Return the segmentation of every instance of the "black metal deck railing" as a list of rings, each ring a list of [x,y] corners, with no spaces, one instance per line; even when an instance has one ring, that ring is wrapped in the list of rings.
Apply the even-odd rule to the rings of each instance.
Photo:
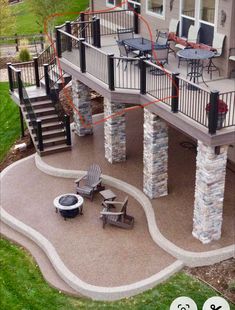
[[[124,10],[117,10],[108,12],[99,12],[94,15],[89,12],[85,12],[81,14],[80,19],[74,22],[67,22],[60,26],[56,27],[56,51],[59,58],[63,57],[78,68],[82,73],[88,73],[95,78],[99,80],[111,90],[120,89],[132,89],[144,95],[147,94],[161,103],[169,107],[173,113],[181,113],[203,126],[208,128],[210,134],[215,134],[217,130],[226,127],[235,126],[235,101],[234,103],[235,91],[221,94],[218,92],[211,92],[181,77],[177,74],[167,71],[163,68],[143,58],[133,58],[117,57],[112,54],[106,53],[100,49],[101,39],[102,35],[117,34],[117,28],[134,28],[135,32],[138,33],[138,15],[132,11]],[[42,73],[39,73],[39,64],[43,63],[44,56],[50,58],[53,54],[51,49],[48,49],[49,56],[46,51],[40,55],[38,60],[19,65],[26,72],[22,74],[24,83],[39,86],[40,80]],[[10,85],[10,89],[13,90],[18,87],[16,77],[16,73],[12,71],[11,65],[8,65],[8,69]],[[218,126],[218,122],[221,118],[219,106],[221,99],[227,106],[227,111],[223,114],[224,120],[222,126]],[[34,74],[29,74],[32,70],[34,66]],[[48,84],[48,93],[50,90],[50,84]]]

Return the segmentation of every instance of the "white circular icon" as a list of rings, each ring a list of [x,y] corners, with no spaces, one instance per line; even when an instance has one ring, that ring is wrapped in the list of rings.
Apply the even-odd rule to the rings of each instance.
[[[190,298],[188,297],[183,296],[175,299],[172,303],[170,307],[170,310],[198,310],[196,303]]]
[[[206,301],[203,306],[202,310],[230,310],[230,307],[228,303],[224,298],[217,296],[213,297],[212,297],[207,300]]]

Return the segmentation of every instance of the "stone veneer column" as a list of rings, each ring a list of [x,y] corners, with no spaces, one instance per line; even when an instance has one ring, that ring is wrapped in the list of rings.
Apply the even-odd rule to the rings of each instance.
[[[75,130],[76,134],[80,136],[84,136],[93,133],[92,120],[91,96],[91,92],[89,87],[77,80],[73,78],[72,81],[72,86],[73,102],[75,107],[73,115],[74,116]]]
[[[218,240],[221,235],[221,230],[223,215],[223,203],[224,197],[225,179],[228,147],[224,146],[220,148],[220,154],[216,155],[213,147],[206,145],[200,141],[198,141],[198,145],[196,179],[193,226],[193,230],[192,234],[203,243],[208,243],[214,240]]]
[[[144,150],[143,159],[144,163],[143,180],[143,190],[146,195],[152,199],[155,198],[167,195],[168,193],[168,188],[167,184],[168,178],[167,167],[168,169],[168,128],[166,122],[158,117],[156,114],[150,112],[146,109],[144,109]]]
[[[123,114],[109,118],[105,122],[104,127],[105,149],[105,157],[110,163],[121,162],[126,160],[126,137],[125,126],[126,128],[125,119],[125,112]],[[104,115],[105,119],[111,115],[113,115],[118,112],[124,109],[125,105],[123,104],[111,102],[106,98],[104,98]]]

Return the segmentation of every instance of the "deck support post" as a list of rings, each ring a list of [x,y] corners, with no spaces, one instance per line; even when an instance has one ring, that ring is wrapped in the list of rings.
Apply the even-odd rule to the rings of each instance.
[[[220,152],[217,156],[214,147],[209,146],[198,140],[197,166],[196,173],[195,196],[194,207],[193,230],[192,235],[205,244],[211,242],[211,241],[220,239],[223,216],[223,206],[225,183],[228,145],[220,147]]]
[[[93,18],[92,27],[93,44],[93,45],[98,48],[101,48],[101,44],[100,27],[100,19],[95,17]]]
[[[72,50],[72,38],[70,36],[66,36],[66,47],[67,51],[71,52]],[[72,29],[71,24],[71,22],[70,21],[66,21],[65,25],[65,29],[68,34],[71,34]]]
[[[211,91],[210,98],[210,106],[208,114],[208,130],[210,134],[214,134],[216,133],[218,118],[218,107],[219,95],[219,91]]]
[[[171,106],[171,110],[173,113],[177,113],[178,111],[179,89],[179,77],[178,79],[179,73],[173,73],[172,76],[172,89]]]
[[[85,73],[86,71],[86,54],[85,45],[83,44],[85,41],[84,37],[83,39],[82,37],[79,41],[79,49],[80,65],[80,69],[82,73]]]
[[[61,36],[60,27],[58,26],[55,27],[56,31],[56,49],[58,58],[61,58],[62,54],[61,45]]]
[[[9,86],[11,92],[15,91],[14,90],[13,81],[12,70],[10,66],[11,66],[11,63],[7,63],[8,74]]]
[[[73,115],[74,119],[75,127],[74,126],[75,132],[78,136],[83,136],[93,134],[92,116],[91,97],[91,91],[89,87],[74,78],[72,80],[72,90],[73,96],[74,110],[73,108],[74,113]]]
[[[38,87],[40,87],[39,70],[38,61],[38,57],[33,57],[34,65],[34,70],[36,85]]]
[[[168,152],[168,127],[165,121],[160,118],[155,114],[147,110],[147,108],[144,108],[144,150],[143,159],[144,163],[143,180],[143,190],[146,195],[151,199],[167,195],[168,193]]]
[[[50,95],[50,84],[49,69],[49,65],[47,64],[45,64],[43,65],[44,69],[44,74],[45,84],[46,94],[49,95]]]
[[[134,18],[133,22],[134,28],[134,32],[135,34],[139,34],[139,18],[140,8],[138,5],[135,9],[134,7],[134,11],[133,14],[134,12],[133,20]]]
[[[122,162],[126,160],[126,127],[125,114],[123,111],[126,105],[119,103],[111,102],[106,98],[104,98],[104,117],[105,121],[104,126],[105,150],[105,158],[109,161],[107,162],[113,163]]]

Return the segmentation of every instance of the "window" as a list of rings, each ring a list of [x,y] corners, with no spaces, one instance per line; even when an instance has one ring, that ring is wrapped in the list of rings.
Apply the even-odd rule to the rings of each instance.
[[[215,18],[215,0],[201,0],[200,15],[200,20],[203,21],[213,24],[214,24]]]
[[[194,18],[195,16],[195,0],[183,0],[182,9],[182,14],[188,17],[190,17]]]
[[[214,32],[216,15],[216,6],[218,6],[218,0],[181,0],[181,10],[180,12],[181,16],[180,33],[182,37],[187,37],[189,28],[192,24],[200,27],[200,35],[199,42],[210,45],[212,44]]]
[[[212,45],[213,37],[214,33],[215,13],[215,0],[201,0],[200,3],[200,10],[199,21],[201,30],[200,35],[200,42],[205,44]]]
[[[146,1],[147,3],[147,12],[150,13],[155,14],[161,17],[164,17],[165,11],[165,0],[148,0]]]
[[[182,0],[182,4],[181,19],[181,36],[183,37],[187,37],[188,35],[188,31],[190,27],[190,26],[195,24],[195,0]]]
[[[122,2],[122,0],[106,0],[106,5],[109,6],[121,6]]]

